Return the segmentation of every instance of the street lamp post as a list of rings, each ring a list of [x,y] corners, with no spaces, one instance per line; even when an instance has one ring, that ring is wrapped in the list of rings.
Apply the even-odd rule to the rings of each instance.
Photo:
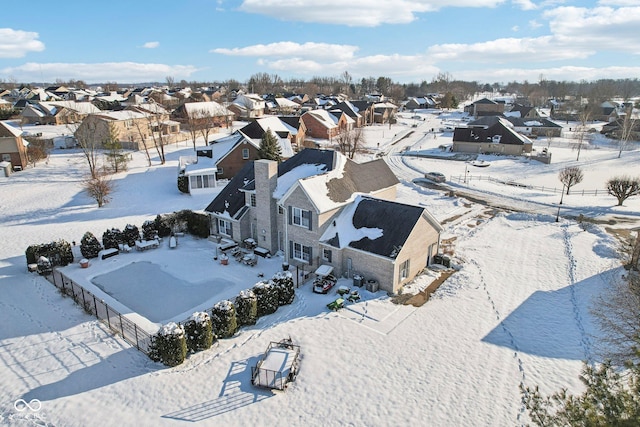
[[[464,179],[464,183],[467,184],[467,179],[468,169],[468,165],[465,165],[465,172]]]

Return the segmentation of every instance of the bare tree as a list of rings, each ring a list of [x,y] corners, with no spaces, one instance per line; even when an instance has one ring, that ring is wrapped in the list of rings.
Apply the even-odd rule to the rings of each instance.
[[[83,183],[83,186],[88,195],[94,199],[98,203],[98,207],[101,207],[109,202],[112,199],[109,197],[113,190],[113,184],[108,175],[104,173],[99,173],[95,176],[86,178]]]
[[[361,128],[356,128],[351,130],[346,130],[340,133],[336,137],[336,141],[341,152],[351,159],[355,156],[356,152],[361,151],[365,141],[364,135]]]
[[[637,272],[629,271],[628,273],[614,278],[608,286],[597,299],[591,311],[603,333],[602,340],[599,346],[599,351],[604,357],[613,361],[615,365],[622,366],[628,361],[638,361],[638,354],[635,350],[638,343],[636,338],[640,336],[640,320],[638,316],[640,309],[640,276]]]
[[[143,130],[143,123],[145,127],[148,127],[148,123],[143,122],[137,120],[132,117],[131,119],[135,128],[138,132],[139,138],[144,150],[148,165],[151,166],[151,159],[148,147],[145,140],[145,133]]]
[[[166,164],[166,158],[164,148],[167,142],[162,130],[162,125],[161,114],[149,113],[146,116],[146,117],[152,139],[160,160],[161,164]]]
[[[559,172],[559,179],[563,184],[566,188],[566,194],[569,195],[570,189],[573,186],[581,182],[582,182],[584,176],[583,172],[581,168],[577,166],[567,167],[563,169]]]
[[[39,161],[47,159],[49,156],[49,149],[46,142],[42,138],[34,137],[30,137],[28,141],[30,143],[27,147],[27,159],[29,163],[34,168]]]
[[[633,108],[631,105],[626,111],[623,120],[621,124],[619,145],[619,149],[618,158],[620,158],[623,151],[631,137],[634,131],[636,124],[636,120],[633,116]]]
[[[586,107],[581,110],[579,115],[579,119],[580,123],[576,128],[576,132],[578,143],[576,148],[577,152],[577,156],[576,161],[579,161],[579,159],[582,147],[587,135],[587,123],[590,119],[591,115],[591,109]]]
[[[204,109],[188,112],[185,107],[186,121],[188,126],[188,130],[191,136],[194,151],[196,151],[196,140],[201,130],[201,126],[202,120],[206,113]],[[205,143],[208,141],[205,137]]]
[[[614,177],[606,182],[607,193],[617,198],[618,206],[622,206],[625,200],[632,196],[639,195],[640,193],[640,178],[632,178],[629,176],[622,176],[618,177]]]
[[[87,162],[89,168],[89,172],[92,178],[96,178],[99,166],[98,164],[101,146],[101,142],[96,138],[98,121],[91,119],[91,116],[87,116],[81,125],[76,127],[74,124],[67,124],[67,127],[71,130],[74,126],[75,128],[74,136],[81,151]]]

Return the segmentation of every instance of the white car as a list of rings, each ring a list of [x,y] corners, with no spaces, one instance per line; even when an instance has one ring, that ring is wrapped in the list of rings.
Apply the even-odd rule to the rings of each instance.
[[[439,172],[428,172],[426,173],[425,174],[425,178],[437,183],[441,183],[446,182],[446,178],[445,175]]]

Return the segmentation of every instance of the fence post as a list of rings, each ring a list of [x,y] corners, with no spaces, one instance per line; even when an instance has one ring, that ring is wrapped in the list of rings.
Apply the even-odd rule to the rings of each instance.
[[[124,332],[124,329],[122,321],[122,316],[119,312],[118,314],[121,328],[121,331],[123,339],[126,339]]]
[[[137,324],[135,323],[133,323],[134,328],[134,332],[136,343],[136,347],[139,351],[140,350],[138,336],[137,328]]]
[[[99,319],[99,317],[97,307],[96,298],[94,294],[93,296],[93,301],[94,305],[95,313],[96,318]]]
[[[83,308],[86,312],[86,302],[85,295],[84,291],[85,292],[84,288],[81,287],[82,297],[83,304]]]
[[[113,330],[110,323],[109,311],[109,307],[108,304],[104,303],[106,312],[107,321],[109,328]]]

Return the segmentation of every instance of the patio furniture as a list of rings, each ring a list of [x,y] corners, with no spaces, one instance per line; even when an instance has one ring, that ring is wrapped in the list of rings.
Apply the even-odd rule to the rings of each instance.
[[[119,250],[115,248],[110,248],[103,251],[102,251],[101,255],[101,259],[103,259],[103,260],[114,256],[119,254]]]

